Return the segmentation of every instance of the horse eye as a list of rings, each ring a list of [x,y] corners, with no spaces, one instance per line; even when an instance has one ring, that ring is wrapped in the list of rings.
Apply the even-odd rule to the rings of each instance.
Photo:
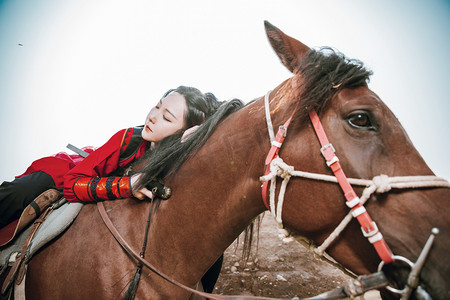
[[[360,112],[361,113],[357,113],[350,115],[347,119],[348,123],[352,126],[361,129],[372,129],[373,127],[369,116],[368,115],[368,114]]]

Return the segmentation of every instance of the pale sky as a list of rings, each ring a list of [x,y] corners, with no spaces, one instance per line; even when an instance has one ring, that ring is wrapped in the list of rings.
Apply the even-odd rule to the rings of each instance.
[[[263,21],[267,20],[288,34],[310,46],[332,46],[350,57],[362,60],[375,72],[369,85],[399,118],[416,147],[437,175],[450,179],[449,149],[450,111],[450,60],[447,53],[450,43],[450,1],[425,0],[375,1],[358,0],[314,1],[288,0],[231,0],[223,1],[201,0],[64,0],[0,0],[0,139],[0,183],[22,173],[34,159],[66,150],[65,144],[102,146],[119,129],[142,124],[148,111],[167,89],[187,84],[214,93],[223,101],[236,96],[246,102],[265,94],[290,76],[271,48],[265,35]]]

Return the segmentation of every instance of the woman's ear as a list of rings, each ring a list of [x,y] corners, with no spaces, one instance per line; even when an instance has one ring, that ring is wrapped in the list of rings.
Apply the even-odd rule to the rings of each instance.
[[[186,129],[181,138],[181,141],[182,143],[186,141],[199,127],[199,125],[194,125],[196,126],[191,127],[187,129]]]
[[[181,142],[184,143],[196,130],[200,127],[199,125],[195,125],[190,128],[186,129],[186,130],[181,137]]]

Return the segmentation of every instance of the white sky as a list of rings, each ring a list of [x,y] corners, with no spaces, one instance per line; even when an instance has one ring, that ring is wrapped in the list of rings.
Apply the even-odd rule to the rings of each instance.
[[[448,49],[450,42],[450,2],[442,0],[377,0],[304,1],[298,0],[231,0],[223,1],[201,0],[94,0],[0,0],[0,182],[22,173],[33,160],[65,149],[66,144],[101,146],[119,129],[142,124],[148,111],[167,89],[182,85],[191,85],[215,93],[222,101],[234,97],[247,101],[263,95],[290,76],[271,49],[264,32],[263,20],[267,20],[288,34],[311,46],[333,46],[350,57],[362,60],[374,71],[370,86],[396,114],[419,151],[437,175],[450,179],[449,147],[450,83]]]

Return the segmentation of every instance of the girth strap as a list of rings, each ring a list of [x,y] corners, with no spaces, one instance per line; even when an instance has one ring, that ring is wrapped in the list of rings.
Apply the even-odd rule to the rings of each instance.
[[[25,275],[26,271],[24,265],[28,258],[26,251],[38,230],[49,214],[53,212],[53,207],[48,207],[42,214],[39,218],[35,220],[32,228],[23,246],[22,250],[16,259],[8,274],[5,279],[1,290],[1,294],[5,294],[14,282],[20,284]]]

